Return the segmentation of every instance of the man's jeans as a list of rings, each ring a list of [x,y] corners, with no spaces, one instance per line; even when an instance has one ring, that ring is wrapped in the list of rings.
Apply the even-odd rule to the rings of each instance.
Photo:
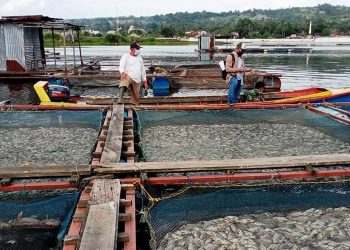
[[[228,98],[228,103],[231,104],[238,102],[239,98],[240,98],[240,94],[242,86],[241,84],[241,80],[237,80],[237,78],[233,76],[233,78],[232,76],[229,83]]]

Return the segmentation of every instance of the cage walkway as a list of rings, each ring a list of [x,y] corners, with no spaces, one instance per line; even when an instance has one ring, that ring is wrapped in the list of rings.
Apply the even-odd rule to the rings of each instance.
[[[64,241],[64,250],[75,249],[82,249],[86,250],[95,249],[116,249],[120,245],[125,249],[136,249],[136,233],[135,210],[135,189],[133,185],[121,184],[119,179],[95,179],[92,187],[88,186],[82,193],[77,207],[68,233]]]
[[[261,169],[284,168],[290,168],[310,166],[325,166],[350,165],[350,154],[330,154],[328,155],[317,155],[295,156],[261,158],[237,159],[216,161],[189,161],[167,162],[139,162],[131,164],[108,164],[100,165],[100,168],[96,168],[94,172],[99,174],[124,173],[133,173],[137,172],[144,173],[182,172],[208,171],[229,170],[242,170]]]
[[[91,163],[92,169],[102,164],[111,164],[115,163],[124,162],[132,163],[135,161],[134,138],[134,131],[133,110],[129,108],[125,109],[124,105],[114,104],[112,109],[107,112],[104,122],[100,131],[98,139]]]

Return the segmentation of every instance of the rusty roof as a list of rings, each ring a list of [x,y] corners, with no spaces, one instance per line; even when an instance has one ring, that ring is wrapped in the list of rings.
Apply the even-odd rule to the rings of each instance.
[[[26,22],[45,22],[62,20],[63,19],[56,18],[52,18],[47,16],[39,15],[27,15],[25,16],[2,16],[0,20],[3,21],[9,21]],[[2,19],[4,20],[1,20]]]
[[[27,27],[40,27],[46,29],[75,29],[77,30],[84,26],[72,24],[65,22],[60,18],[52,18],[47,16],[39,15],[27,15],[25,16],[4,16],[0,17],[0,22],[7,23],[20,23]]]

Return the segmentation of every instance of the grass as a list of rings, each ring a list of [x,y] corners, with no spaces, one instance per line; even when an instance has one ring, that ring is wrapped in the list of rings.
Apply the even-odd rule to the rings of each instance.
[[[143,45],[147,45],[168,46],[173,46],[190,45],[194,45],[198,43],[196,42],[179,41],[163,40],[149,39],[145,38],[147,39],[140,39],[140,43]],[[85,37],[81,37],[81,41],[80,41],[82,46],[108,46],[125,45],[129,45],[128,41],[123,43],[118,44],[112,43],[105,41],[104,37],[87,37],[83,36]],[[45,47],[51,47],[52,45],[52,40],[50,39],[44,39],[44,43]],[[61,41],[55,41],[55,46],[57,47],[61,47],[63,46],[63,42]],[[68,43],[65,44],[68,46],[74,45],[71,43],[66,42]],[[75,45],[78,46],[78,44],[76,41]]]

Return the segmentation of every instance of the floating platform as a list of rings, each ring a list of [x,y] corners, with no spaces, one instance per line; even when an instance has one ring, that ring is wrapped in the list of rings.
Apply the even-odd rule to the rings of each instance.
[[[289,47],[268,47],[252,48],[248,48],[246,49],[246,53],[310,53],[312,52],[312,48],[308,47],[291,47],[287,46]],[[230,53],[234,51],[234,48],[220,48],[216,49],[205,49],[197,50],[198,52],[211,53]]]
[[[224,200],[213,204],[223,209],[210,210],[211,214],[238,209],[237,200],[247,199],[241,191],[243,187],[251,196],[257,190],[262,191],[258,194],[268,194],[269,187],[275,187],[283,193],[282,197],[290,197],[290,193],[297,192],[299,196],[304,190],[299,186],[308,185],[318,191],[331,190],[330,194],[344,195],[348,192],[335,193],[332,184],[346,186],[350,173],[350,153],[313,154],[313,147],[308,148],[309,155],[269,157],[258,157],[239,159],[181,161],[140,162],[143,135],[142,130],[150,124],[165,126],[199,125],[203,123],[216,124],[228,119],[227,123],[232,123],[240,118],[244,121],[252,118],[257,123],[262,116],[262,122],[269,124],[287,119],[292,122],[310,123],[309,126],[346,139],[350,124],[350,102],[339,105],[294,104],[276,107],[270,110],[266,105],[254,110],[235,110],[232,114],[230,109],[223,110],[218,106],[212,105],[216,110],[209,110],[210,105],[188,105],[185,112],[176,111],[176,105],[164,111],[153,111],[141,106],[137,108],[147,113],[142,114],[131,107],[114,103],[101,110],[103,117],[89,164],[72,166],[67,162],[59,165],[47,164],[27,164],[10,168],[0,168],[0,176],[1,180],[0,195],[16,195],[21,191],[25,191],[26,196],[32,189],[35,194],[53,195],[47,201],[41,197],[35,198],[48,205],[49,210],[36,210],[49,215],[49,219],[56,218],[53,213],[67,206],[72,210],[67,210],[61,220],[65,222],[65,228],[57,237],[64,250],[77,249],[94,249],[98,248],[111,249],[139,249],[165,236],[167,228],[163,223],[173,219],[177,229],[182,214],[186,214],[184,221],[191,220],[191,214],[195,214],[201,218],[205,215],[195,208],[188,207],[180,195],[184,192],[192,207],[207,201],[201,200],[213,190],[216,198]],[[28,205],[32,210],[26,209],[25,219],[32,216],[28,211],[35,211],[37,205],[34,202]],[[154,226],[159,222],[155,218],[162,218],[168,214],[175,214],[168,220],[164,220],[159,227]],[[153,236],[149,239],[149,231],[143,232],[145,225],[149,226]],[[233,200],[225,196],[233,192],[235,195]],[[334,199],[334,201],[347,201],[347,199]],[[42,178],[51,178],[50,182]],[[35,232],[35,223],[31,230]],[[15,112],[9,109],[5,112]],[[308,198],[313,193],[308,192]],[[178,109],[184,105],[177,105]],[[187,191],[194,192],[187,195]]]

